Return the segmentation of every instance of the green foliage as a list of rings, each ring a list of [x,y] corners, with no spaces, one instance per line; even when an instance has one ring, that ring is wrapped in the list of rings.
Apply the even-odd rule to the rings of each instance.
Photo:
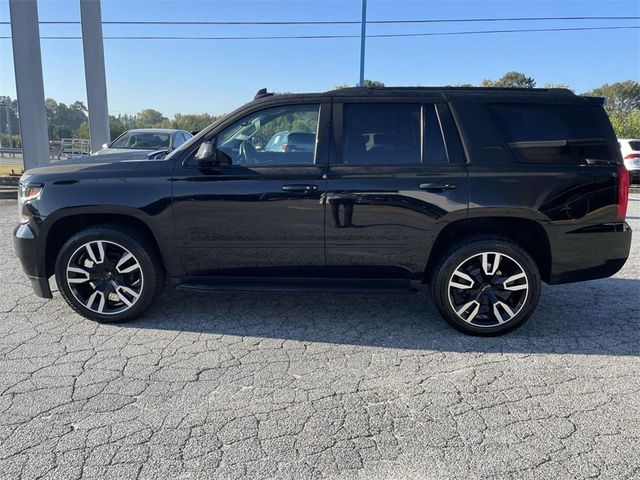
[[[632,80],[610,84],[606,84],[583,94],[585,95],[603,97],[607,99],[607,104],[605,107],[610,114],[622,115],[626,115],[635,110],[640,109],[640,83]]]
[[[618,138],[640,138],[640,108],[637,108],[626,114],[614,113],[610,113],[609,116],[610,120]]]
[[[365,87],[372,88],[384,88],[385,84],[381,81],[365,79]],[[345,88],[358,87],[359,85],[360,84],[356,84],[352,86],[347,84],[340,84],[342,85],[337,85],[336,84],[335,89],[341,89]]]
[[[527,77],[524,73],[514,71],[510,71],[503,75],[500,79],[496,80],[485,79],[482,81],[481,86],[486,87],[515,88],[534,88],[536,84],[535,80],[531,77]]]
[[[265,144],[277,133],[282,131],[316,133],[318,118],[318,111],[302,111],[284,115],[278,116],[265,124],[260,129],[258,135],[263,138]]]
[[[153,109],[144,109],[136,115],[136,128],[147,128],[162,127],[166,127],[167,118],[163,116],[161,112]]]
[[[184,114],[176,113],[170,123],[170,128],[186,130],[192,132],[202,130],[222,117],[222,116],[211,115],[206,113],[198,114]]]
[[[77,101],[68,106],[63,103],[58,103],[50,98],[46,98],[45,103],[48,125],[49,139],[71,138],[76,130],[80,128],[81,124],[87,120],[87,110],[83,102]]]

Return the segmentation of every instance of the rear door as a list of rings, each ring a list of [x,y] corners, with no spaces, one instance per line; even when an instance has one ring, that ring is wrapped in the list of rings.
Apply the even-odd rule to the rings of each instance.
[[[364,101],[356,99],[333,104],[333,147],[331,151],[326,194],[324,200],[326,206],[325,227],[327,264],[330,270],[350,275],[420,277],[425,269],[431,245],[442,225],[449,221],[467,216],[467,176],[462,148],[448,106],[443,102],[389,101]]]

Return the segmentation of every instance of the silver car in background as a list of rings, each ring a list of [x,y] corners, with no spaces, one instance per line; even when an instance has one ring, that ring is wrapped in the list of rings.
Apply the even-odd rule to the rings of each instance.
[[[109,144],[104,144],[101,149],[93,153],[92,156],[99,156],[114,155],[114,159],[120,160],[146,157],[150,159],[159,159],[164,157],[167,153],[183,144],[193,136],[190,132],[182,130],[172,129],[148,128],[150,129],[134,129],[126,131]]]

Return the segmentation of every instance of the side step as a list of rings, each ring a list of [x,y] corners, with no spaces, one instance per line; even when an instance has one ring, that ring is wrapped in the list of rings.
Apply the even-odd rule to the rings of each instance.
[[[331,278],[301,278],[245,277],[208,277],[206,278],[194,278],[177,284],[176,288],[191,290],[207,291],[236,292],[250,291],[257,292],[323,292],[346,293],[407,293],[414,292],[410,280],[398,279],[353,279]]]

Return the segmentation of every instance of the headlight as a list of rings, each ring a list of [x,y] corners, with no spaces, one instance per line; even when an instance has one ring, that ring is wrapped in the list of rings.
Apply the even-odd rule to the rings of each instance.
[[[39,199],[42,193],[43,186],[39,184],[20,184],[18,194],[18,199],[19,219],[20,223],[28,223],[32,216],[29,205],[32,201]]]

